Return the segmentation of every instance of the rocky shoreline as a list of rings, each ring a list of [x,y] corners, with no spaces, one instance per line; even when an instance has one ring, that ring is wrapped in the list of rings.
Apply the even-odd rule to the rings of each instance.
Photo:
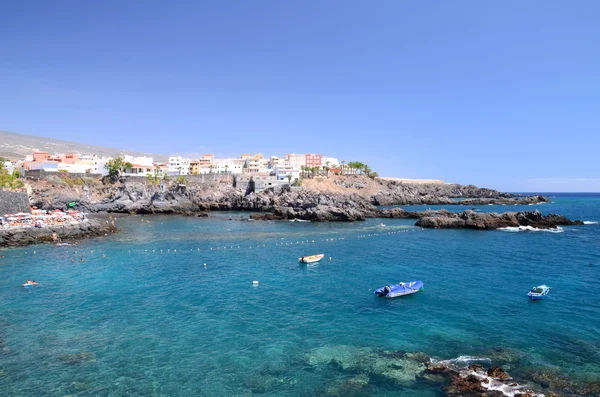
[[[362,221],[368,218],[415,218],[418,226],[434,228],[461,228],[484,229],[525,226],[546,228],[580,223],[555,215],[542,216],[537,212],[494,214],[485,214],[468,211],[458,214],[445,211],[421,212],[404,211],[400,209],[380,209],[378,205],[440,204],[456,206],[495,205],[528,205],[549,202],[544,196],[517,196],[471,185],[445,184],[410,184],[392,181],[379,181],[359,176],[320,178],[305,181],[301,188],[268,189],[260,192],[250,192],[236,188],[233,178],[222,178],[211,180],[182,183],[166,180],[156,183],[149,182],[142,178],[122,178],[117,181],[83,178],[78,186],[54,175],[43,180],[32,182],[29,196],[31,204],[46,210],[69,208],[69,204],[76,203],[78,209],[90,213],[169,214],[203,214],[207,211],[250,211],[252,219],[297,219],[321,222],[330,221]]]
[[[291,216],[331,220],[358,220],[376,215],[377,206],[384,205],[441,204],[447,205],[518,204],[533,204],[548,201],[543,196],[520,197],[490,189],[480,188],[471,185],[445,184],[411,184],[389,181],[375,181],[369,178],[357,176],[318,178],[306,181],[298,188],[269,189],[259,192],[247,191],[236,187],[233,177],[202,181],[191,181],[183,183],[167,180],[152,184],[144,178],[122,178],[116,181],[82,178],[76,184],[66,176],[50,176],[45,179],[30,182],[30,203],[42,209],[66,209],[71,202],[77,203],[77,208],[90,213],[105,212],[111,213],[166,214],[214,210],[273,211]],[[329,209],[336,214],[329,216],[315,214]]]
[[[496,213],[480,213],[470,210],[466,210],[461,213],[451,212],[445,210],[433,211],[407,211],[399,209],[381,210],[370,214],[372,218],[413,219],[417,219],[415,225],[425,228],[458,228],[486,230],[515,227],[529,227],[537,229],[554,229],[560,226],[583,225],[583,221],[573,221],[563,216],[554,214],[543,215],[537,210],[531,211]],[[309,212],[300,217],[288,210],[283,212],[277,210],[272,213],[253,213],[250,218],[256,220],[282,220],[299,219],[315,221],[324,220],[318,218],[319,212]],[[347,217],[348,213],[337,213],[330,210],[325,214],[336,216],[343,215]],[[343,219],[346,220],[358,220],[360,213],[356,213],[357,219]]]
[[[71,241],[91,237],[96,237],[114,233],[119,230],[113,225],[104,223],[100,220],[88,220],[77,224],[65,225],[56,225],[39,228],[32,227],[28,228],[22,228],[0,229],[0,247],[12,247],[43,243],[54,243],[53,234],[56,233],[56,237],[62,241]]]

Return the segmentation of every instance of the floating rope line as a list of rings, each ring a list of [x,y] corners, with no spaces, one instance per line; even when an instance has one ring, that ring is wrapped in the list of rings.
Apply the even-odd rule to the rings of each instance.
[[[132,250],[128,249],[129,254],[143,253],[145,256],[151,253],[170,254],[185,254],[233,251],[248,249],[255,249],[277,247],[291,247],[297,245],[307,245],[323,243],[340,242],[350,241],[354,239],[363,239],[383,236],[382,237],[426,230],[422,228],[411,228],[409,229],[395,230],[382,233],[370,233],[351,236],[324,238],[301,240],[289,241],[280,241],[272,243],[255,244],[246,246],[230,244],[230,245],[208,247],[204,248],[199,247],[187,249],[179,249],[178,253],[177,248],[149,249]],[[96,250],[89,250],[89,255],[98,255],[107,258],[106,254],[110,252],[114,253],[114,250],[106,251]],[[68,254],[81,256],[86,251],[76,250],[72,251],[66,249],[63,253]],[[36,250],[31,253],[36,256]],[[25,251],[24,255],[28,255],[28,251]]]

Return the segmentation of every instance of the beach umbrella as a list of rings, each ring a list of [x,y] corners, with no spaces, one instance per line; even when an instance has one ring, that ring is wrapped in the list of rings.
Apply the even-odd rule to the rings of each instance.
[[[9,220],[18,220],[18,218],[13,216],[6,218]]]

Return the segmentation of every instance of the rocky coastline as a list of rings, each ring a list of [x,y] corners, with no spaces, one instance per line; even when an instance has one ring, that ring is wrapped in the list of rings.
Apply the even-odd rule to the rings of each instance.
[[[29,196],[31,204],[46,210],[58,209],[66,210],[73,201],[81,211],[94,213],[181,214],[205,211],[225,211],[229,210],[263,212],[271,212],[282,219],[291,219],[295,218],[318,221],[354,221],[380,216],[381,212],[377,206],[384,205],[435,204],[470,206],[488,204],[508,205],[541,203],[548,200],[542,196],[520,197],[470,185],[444,184],[412,184],[390,181],[375,181],[367,177],[355,176],[320,178],[305,181],[302,187],[296,188],[269,189],[260,192],[246,191],[235,187],[234,178],[222,178],[200,182],[194,181],[183,183],[167,180],[152,184],[143,178],[122,178],[116,181],[81,178],[78,184],[64,176],[51,176],[42,180],[31,182],[29,188]]]
[[[111,224],[107,224],[98,219],[88,220],[77,224],[63,225],[56,225],[39,228],[32,227],[26,228],[20,228],[0,229],[0,247],[12,247],[43,243],[54,243],[54,232],[58,241],[71,241],[91,237],[96,237],[114,233],[119,230]]]
[[[253,219],[297,219],[321,222],[330,221],[362,221],[368,218],[411,218],[419,220],[416,225],[431,228],[457,228],[492,229],[507,227],[529,226],[539,228],[551,228],[560,225],[580,224],[557,215],[542,216],[539,212],[530,212],[495,214],[485,214],[467,210],[459,214],[445,211],[433,211],[415,212],[398,209],[380,209],[381,205],[439,204],[456,206],[495,205],[528,205],[549,202],[544,196],[519,196],[470,185],[446,184],[411,184],[402,182],[378,180],[360,176],[317,178],[305,181],[302,187],[295,188],[287,187],[256,192],[236,188],[234,177],[207,178],[201,182],[195,181],[180,183],[169,180],[153,183],[143,178],[123,178],[115,180],[84,178],[77,185],[65,177],[52,176],[31,183],[29,187],[29,197],[31,204],[45,210],[66,209],[74,202],[80,211],[95,213],[162,214],[203,215],[208,211],[249,211]]]

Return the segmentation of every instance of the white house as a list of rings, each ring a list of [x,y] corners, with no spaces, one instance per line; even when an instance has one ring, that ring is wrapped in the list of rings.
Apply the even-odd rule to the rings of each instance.
[[[180,156],[170,156],[168,163],[168,175],[172,176],[181,175],[189,175],[190,171],[190,158],[184,158]]]
[[[289,181],[293,183],[296,180],[300,178],[300,171],[296,169],[285,169],[281,168],[277,167],[279,168],[275,168],[275,174],[277,178],[277,180],[282,181]]]
[[[14,171],[14,166],[12,162],[7,160],[3,162],[4,169],[8,172],[6,173],[12,174]]]
[[[29,170],[42,170],[48,172],[58,172],[59,170],[59,165],[62,163],[54,162],[49,162],[45,161],[47,162],[34,162],[29,165]]]
[[[242,174],[244,169],[247,165],[248,161],[247,159],[235,158],[224,158],[220,159],[213,159],[213,172],[219,173]]]

